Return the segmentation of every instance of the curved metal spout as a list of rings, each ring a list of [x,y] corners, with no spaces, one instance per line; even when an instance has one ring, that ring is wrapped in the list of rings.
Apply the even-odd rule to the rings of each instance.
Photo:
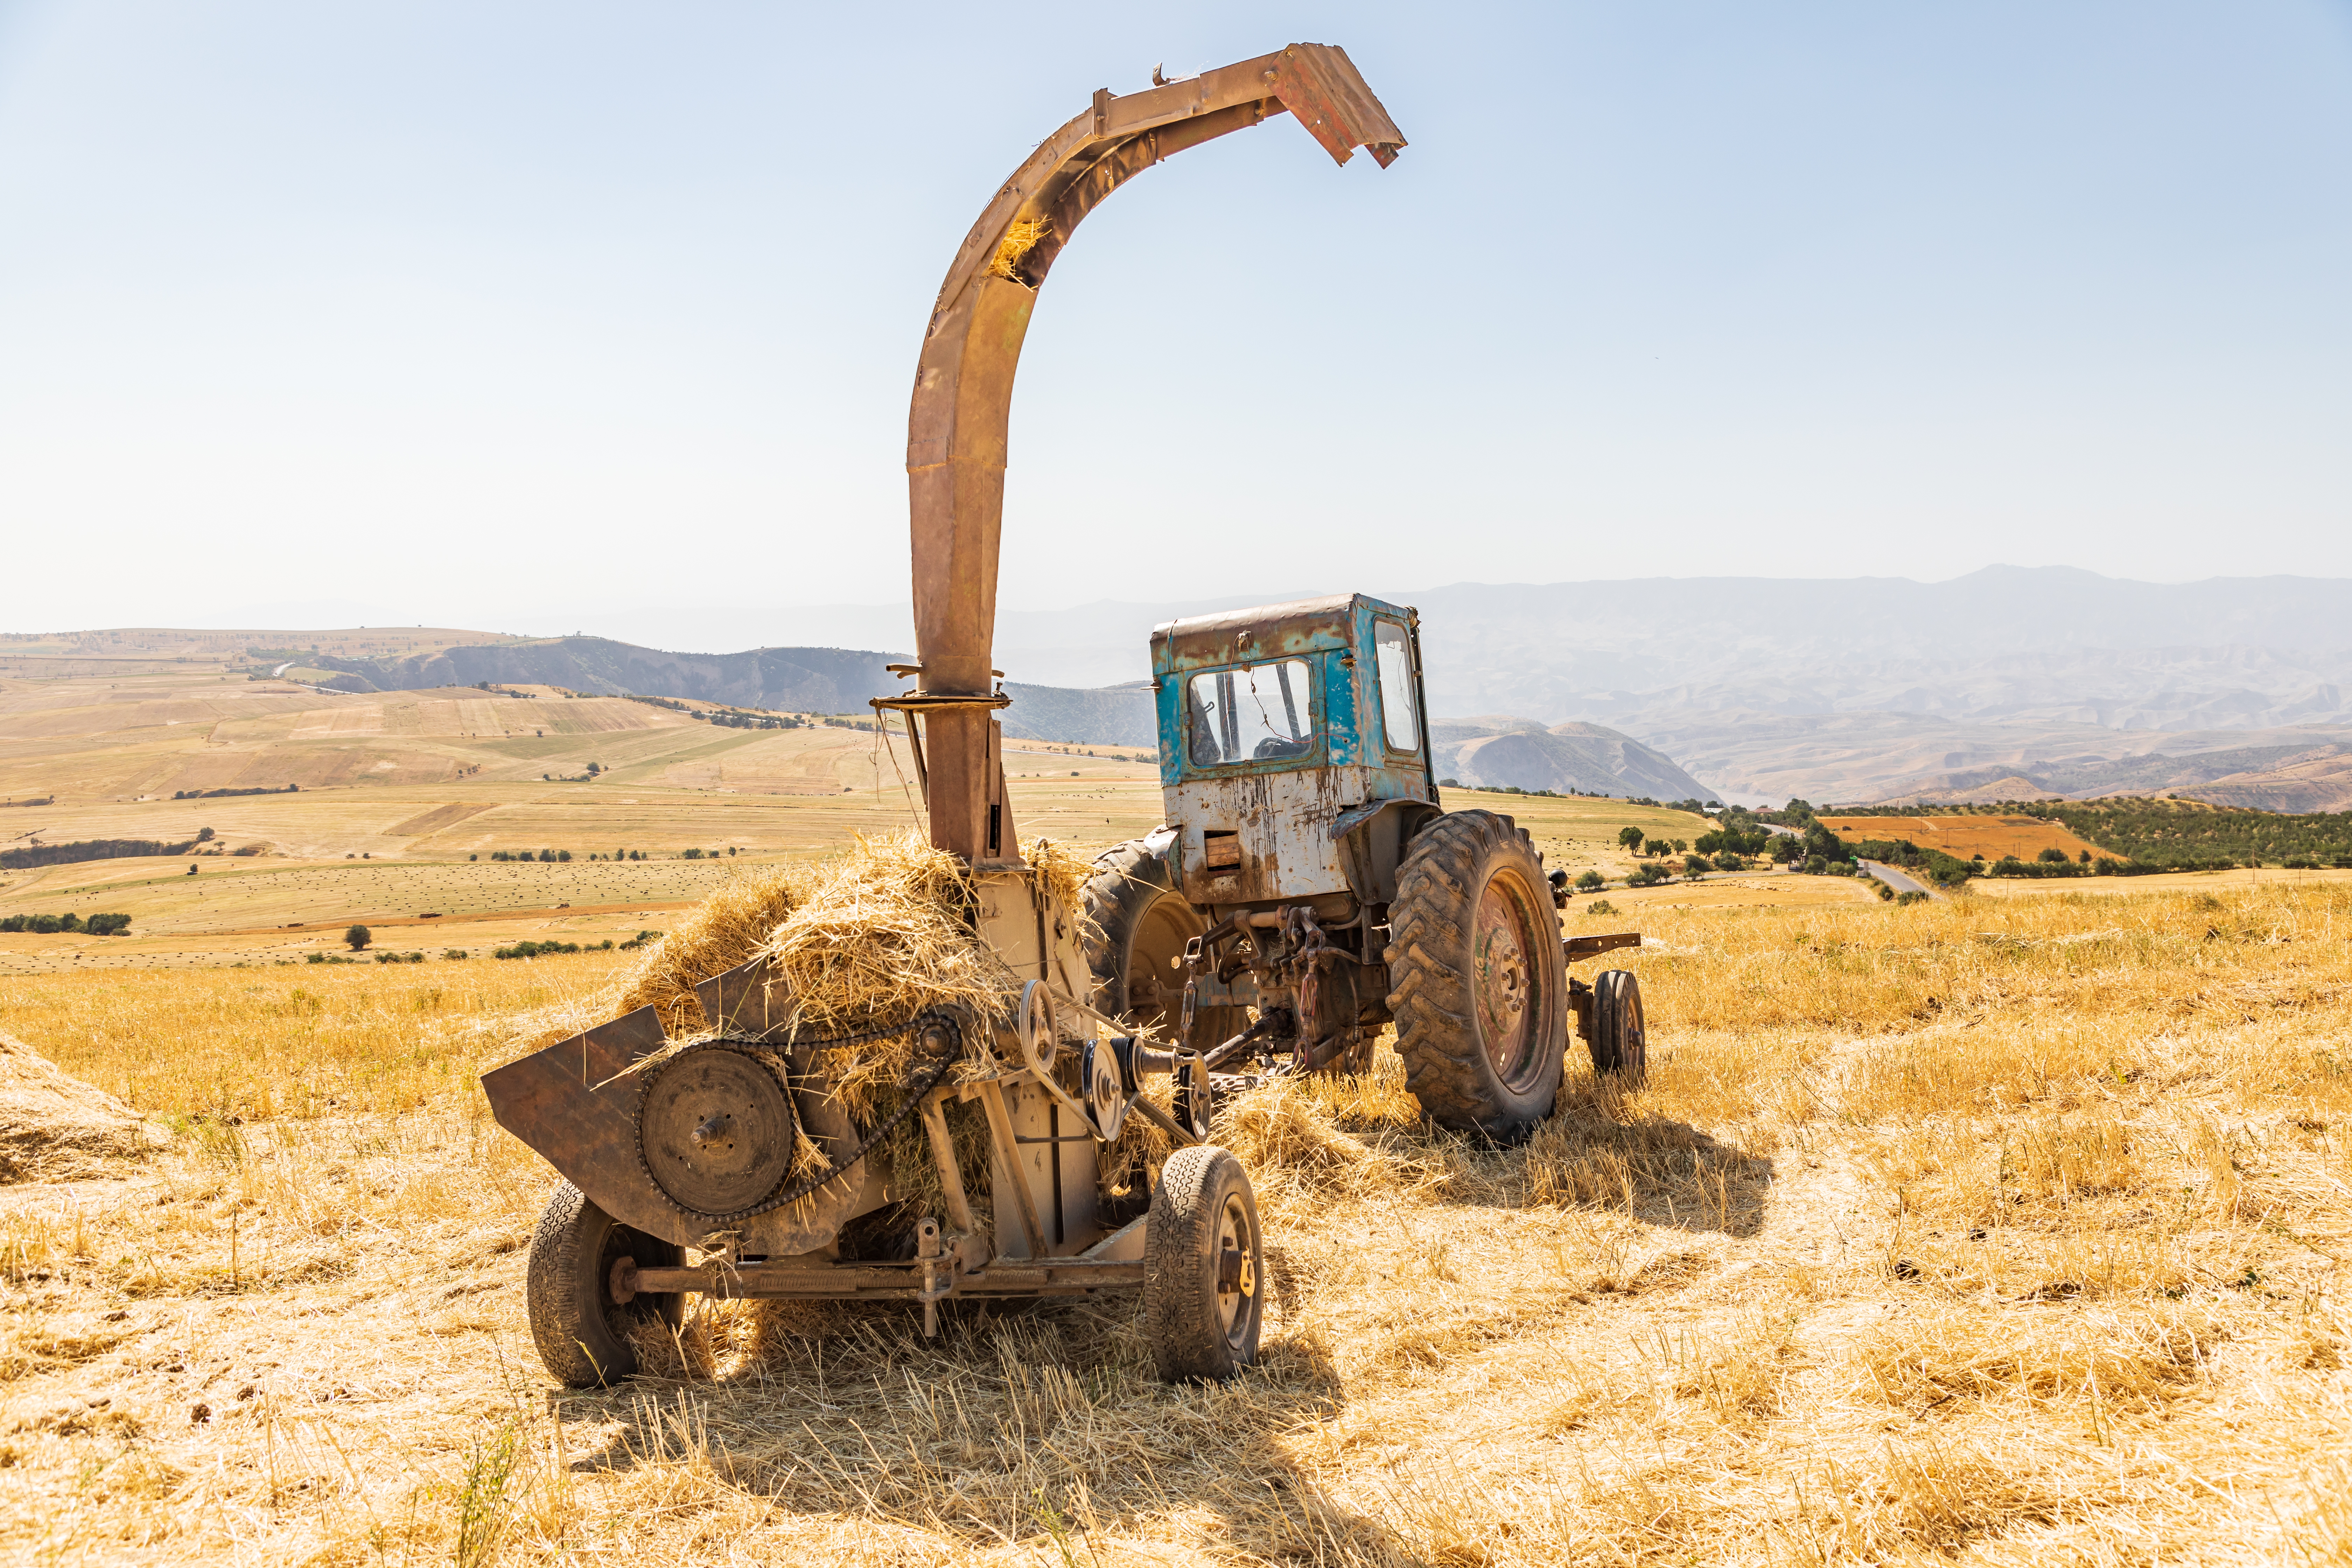
[[[992,637],[1011,393],[1030,312],[1046,273],[1085,215],[1133,175],[1176,153],[1286,111],[1295,115],[1339,163],[1361,145],[1385,168],[1406,143],[1341,48],[1307,43],[1122,99],[1098,89],[1090,107],[1049,136],[999,190],[958,251],[932,310],[912,394],[908,451],[919,693],[908,703],[924,713],[931,841],[976,863],[1013,859],[1017,854],[994,737]]]

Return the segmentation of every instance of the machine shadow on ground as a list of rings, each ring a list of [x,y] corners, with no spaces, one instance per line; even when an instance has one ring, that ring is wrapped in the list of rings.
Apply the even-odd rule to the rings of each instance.
[[[858,1527],[936,1542],[946,1531],[979,1550],[1022,1539],[1205,1535],[1232,1549],[1278,1559],[1341,1543],[1373,1562],[1411,1556],[1391,1529],[1340,1507],[1286,1451],[1283,1438],[1330,1421],[1347,1404],[1342,1380],[1318,1338],[1270,1322],[1259,1365],[1230,1384],[1167,1386],[1154,1376],[1140,1308],[1126,1296],[1097,1300],[946,1303],[938,1338],[923,1337],[919,1311],[905,1303],[733,1302],[688,1322],[676,1347],[710,1373],[639,1377],[614,1388],[558,1394],[552,1410],[572,1433],[571,1472],[670,1487],[682,1468],[754,1509],[856,1517]],[[1277,1279],[1277,1303],[1292,1293]]]

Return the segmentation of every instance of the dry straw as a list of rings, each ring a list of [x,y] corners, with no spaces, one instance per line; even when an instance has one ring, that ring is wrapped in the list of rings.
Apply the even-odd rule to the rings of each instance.
[[[1035,218],[1015,218],[1007,228],[986,270],[988,275],[1017,282],[1024,282],[1016,270],[1017,266],[1035,245],[1052,230],[1051,221]]]

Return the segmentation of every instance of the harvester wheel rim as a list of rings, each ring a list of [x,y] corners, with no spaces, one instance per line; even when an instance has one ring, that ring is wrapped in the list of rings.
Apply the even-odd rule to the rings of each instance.
[[[788,1082],[767,1056],[719,1041],[688,1047],[664,1061],[640,1094],[636,1144],[646,1173],[674,1203],[691,1213],[723,1214],[755,1206],[783,1184],[791,1169],[799,1130]]]

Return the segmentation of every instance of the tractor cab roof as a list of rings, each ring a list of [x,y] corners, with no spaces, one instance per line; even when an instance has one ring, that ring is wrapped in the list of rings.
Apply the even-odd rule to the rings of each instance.
[[[1181,669],[1258,662],[1313,652],[1352,651],[1358,646],[1359,627],[1375,614],[1416,626],[1418,612],[1357,594],[1308,598],[1170,621],[1156,626],[1151,639],[1155,677]]]

